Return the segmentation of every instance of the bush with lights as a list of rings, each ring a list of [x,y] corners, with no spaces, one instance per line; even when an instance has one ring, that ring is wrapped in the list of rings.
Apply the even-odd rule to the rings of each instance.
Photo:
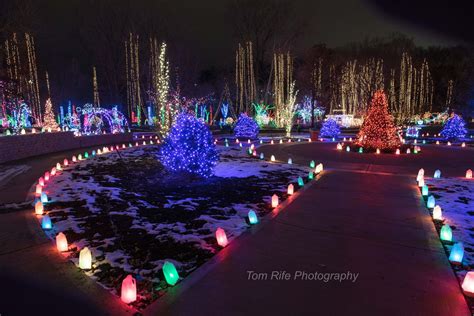
[[[213,170],[219,158],[218,153],[213,142],[212,135],[207,125],[193,115],[181,112],[178,116],[168,135],[165,139],[160,152],[163,165],[169,170],[179,172],[186,172],[205,177],[212,175]]]
[[[323,137],[327,137],[332,138],[337,137],[341,134],[340,128],[336,121],[333,119],[327,119],[323,124],[320,131],[320,135]]]
[[[453,114],[446,122],[441,133],[441,134],[444,138],[451,139],[461,138],[465,136],[467,133],[467,131],[465,127],[465,123],[464,121],[459,115]]]
[[[257,138],[257,137],[259,133],[259,127],[257,123],[250,117],[246,115],[248,114],[242,113],[239,118],[234,128],[234,134],[236,137],[251,138]]]
[[[397,134],[393,116],[389,113],[387,100],[383,90],[379,90],[374,93],[366,116],[357,137],[357,145],[369,149],[374,150],[378,149],[386,151],[393,150],[401,145],[401,142]]]

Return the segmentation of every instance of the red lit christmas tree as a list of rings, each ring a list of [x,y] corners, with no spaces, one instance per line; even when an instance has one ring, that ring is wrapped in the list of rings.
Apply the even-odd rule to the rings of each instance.
[[[52,103],[50,98],[48,98],[45,105],[45,109],[43,121],[43,127],[46,129],[56,130],[58,127],[58,125],[55,119]]]
[[[397,135],[393,117],[389,112],[388,105],[385,94],[383,90],[379,90],[374,93],[366,116],[359,133],[357,143],[358,145],[368,149],[392,150],[401,145],[401,141]]]

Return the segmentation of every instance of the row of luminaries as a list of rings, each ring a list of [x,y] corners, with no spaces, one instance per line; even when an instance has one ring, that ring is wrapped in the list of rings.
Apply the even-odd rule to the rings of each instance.
[[[45,213],[44,206],[49,202],[47,194],[44,190],[50,178],[55,176],[65,168],[73,164],[96,156],[106,154],[118,150],[134,147],[131,143],[127,146],[124,144],[101,148],[96,151],[94,150],[90,153],[86,152],[77,156],[73,156],[70,161],[65,157],[62,164],[58,162],[50,171],[46,171],[43,177],[39,177],[35,192],[36,198],[34,203],[35,213],[41,220],[41,225],[44,230],[50,230],[54,227],[51,218]],[[136,281],[132,275],[128,275],[122,280],[121,295],[121,300],[128,304],[137,300],[137,290]],[[162,268],[165,279],[168,284],[172,286],[178,282],[179,278],[179,274],[176,268],[172,262],[166,261]],[[93,257],[91,251],[85,246],[79,253],[79,268],[85,270],[91,270]],[[60,231],[56,236],[56,246],[58,251],[62,253],[69,251],[69,247],[66,235]],[[217,244],[222,247],[226,247],[228,243],[226,232],[221,228],[216,228],[215,235]],[[310,161],[310,168],[315,169],[308,172],[308,181],[314,180],[314,174],[320,174],[323,170],[323,164],[316,165],[314,161]],[[248,213],[248,222],[252,225],[258,224],[259,220],[255,211],[251,210]],[[274,194],[271,199],[271,205],[273,209],[276,209],[280,203],[278,195]],[[287,189],[287,194],[290,196],[294,194],[294,185],[290,183]],[[257,152],[253,144],[248,151],[251,156],[255,156]],[[299,176],[297,183],[299,187],[304,187],[305,181]],[[154,144],[153,139],[148,142],[143,141],[142,145]],[[270,162],[277,162],[272,154]],[[292,164],[291,157],[287,163]],[[136,142],[135,147],[138,147],[140,143]],[[258,157],[264,159],[263,154]]]

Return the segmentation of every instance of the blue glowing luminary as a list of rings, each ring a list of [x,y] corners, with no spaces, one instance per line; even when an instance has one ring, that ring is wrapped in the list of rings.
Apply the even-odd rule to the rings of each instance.
[[[298,184],[300,187],[304,186],[304,182],[302,178],[303,177],[298,177],[298,181],[297,179]]]
[[[428,187],[427,185],[423,185],[422,188],[422,196],[428,196],[428,191],[429,193]]]
[[[447,241],[451,242],[452,240],[452,231],[449,225],[445,224],[446,225],[443,225],[440,231],[440,239],[443,241]]]
[[[430,195],[428,198],[427,203],[427,207],[430,208],[434,208],[435,206],[435,199],[433,195]]]
[[[464,248],[462,242],[455,243],[451,250],[450,254],[449,259],[452,263],[461,263],[463,258],[464,252]]]
[[[289,158],[288,160],[288,164],[290,164],[291,166],[292,162],[292,158]]]
[[[248,213],[248,215],[249,223],[253,225],[258,223],[258,221],[259,223],[258,218],[256,214],[255,211],[251,210]]]
[[[441,172],[438,168],[438,170],[436,170],[434,174],[434,178],[440,178],[441,176]]]
[[[52,229],[52,223],[50,217],[48,215],[44,215],[42,219],[41,225],[44,230],[48,230]]]

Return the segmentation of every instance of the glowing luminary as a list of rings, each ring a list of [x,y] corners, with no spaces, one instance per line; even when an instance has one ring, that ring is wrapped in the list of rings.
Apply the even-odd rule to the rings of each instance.
[[[436,145],[439,145],[441,143],[438,141],[436,141]]]
[[[136,142],[135,145],[137,148],[139,146],[138,142]]]
[[[363,149],[361,146],[358,151],[359,153],[363,153]]]
[[[273,162],[275,162],[275,156],[273,155],[271,155],[271,159],[269,159]]]
[[[125,144],[122,144],[122,149],[125,149],[126,148]]]
[[[400,155],[400,149],[397,148],[395,153],[396,155]]]
[[[436,170],[434,174],[434,178],[440,178],[441,176],[441,172],[438,168],[438,170]]]
[[[222,228],[218,228],[216,231],[216,238],[218,245],[222,246],[220,247],[225,247],[228,243],[227,237],[225,232]]]
[[[461,147],[465,147],[466,145],[464,141],[461,145]]]
[[[298,181],[297,179],[298,184],[300,187],[304,186],[304,182],[302,178],[303,177],[298,177]]]
[[[64,167],[65,166],[68,166],[69,162],[68,159],[65,158],[63,162]]]
[[[406,153],[408,154],[412,153],[411,152],[410,148],[407,148]]]
[[[424,169],[422,168],[420,169],[419,170],[417,176],[417,182],[424,177]]]
[[[61,164],[58,162],[56,165],[56,169],[58,170],[62,170]]]
[[[133,302],[136,301],[137,292],[136,287],[136,280],[131,276],[133,275],[127,275],[127,277],[122,281],[121,292],[121,299],[124,303],[128,304]]]
[[[91,154],[93,155],[91,156],[96,156],[96,152],[94,149]]]
[[[45,171],[44,179],[45,181],[49,181],[50,177],[50,174],[48,170],[46,173]]]
[[[78,158],[79,162],[80,161],[83,159],[81,154],[79,154],[77,158]]]
[[[425,184],[424,178],[422,178],[418,181],[418,185],[419,187],[423,187]]]
[[[31,133],[34,134],[36,133],[36,129],[34,128],[32,128]]]
[[[40,196],[42,192],[42,186],[39,184],[37,184],[35,190],[35,194],[36,196]]]
[[[315,168],[315,161],[313,160],[311,161],[309,166],[311,167],[309,168]]]
[[[423,140],[422,143],[425,144],[426,144],[426,140]]]
[[[449,146],[453,145],[451,143],[451,142],[448,141],[447,144]]]
[[[462,284],[462,288],[465,294],[470,297],[474,297],[474,271],[468,271],[464,279]]]
[[[338,149],[336,150],[342,150],[342,144],[340,143],[338,143],[336,148]]]
[[[179,279],[179,275],[173,263],[166,261],[163,266],[162,271],[163,269],[163,274],[167,283],[170,285],[175,285]]]
[[[353,139],[352,138],[351,136],[349,139],[349,140],[351,143]]]
[[[376,154],[380,154],[380,149],[377,148],[376,150]]]
[[[85,152],[84,154],[84,158],[87,158],[85,159],[89,158],[89,156],[88,152]]]
[[[253,225],[258,223],[259,221],[257,216],[255,212],[256,211],[250,210],[248,213],[248,215],[249,223]]]
[[[473,174],[471,169],[468,169],[466,172],[465,178],[466,177],[467,179],[471,179],[473,178]]]
[[[26,133],[25,129],[21,129],[21,130],[20,134],[23,135],[27,134]]]
[[[348,145],[346,148],[346,152],[350,152],[350,147]]]
[[[283,142],[283,140],[281,138],[279,142],[281,145]]]
[[[288,164],[292,164],[292,158],[289,158],[288,160]]]
[[[274,144],[274,140],[272,139],[270,143],[273,145]]]
[[[237,143],[239,143],[239,139],[238,138],[234,141]]]
[[[290,139],[288,139],[288,143],[291,143],[293,141]]]
[[[460,264],[462,261],[464,253],[464,248],[462,242],[459,242],[454,244],[451,250],[449,258],[449,261],[456,264]]]
[[[277,207],[279,203],[279,199],[277,195],[275,193],[272,197],[272,203],[271,201],[272,207],[272,208],[276,208]]]
[[[35,214],[38,215],[43,215],[43,203],[40,201],[39,201],[35,203]]]
[[[417,144],[417,139],[415,139],[414,142],[414,144]]]
[[[250,149],[254,150],[255,147],[253,143],[250,147]]]
[[[72,160],[73,163],[77,162],[77,160],[76,156],[74,156],[73,155]]]
[[[53,229],[52,228],[52,223],[50,217],[48,215],[44,215],[41,222],[42,229],[47,230]]]
[[[428,198],[427,203],[427,207],[430,208],[434,208],[435,206],[435,199],[433,195],[430,195]]]
[[[87,246],[80,251],[79,258],[79,267],[84,270],[88,270],[92,268],[92,256],[91,252]]]
[[[41,177],[38,179],[38,183],[40,186],[44,186],[45,182],[44,184],[44,179],[45,178]]]
[[[256,157],[257,156],[257,152],[255,149],[252,154],[252,156]]]
[[[56,169],[54,166],[51,170],[50,174],[52,175],[50,176],[55,176],[56,174]]]
[[[43,204],[48,203],[48,198],[46,193],[44,192],[42,192],[41,195],[40,200]]]
[[[436,220],[441,220],[439,221],[443,220],[442,214],[442,210],[440,206],[438,205],[436,205],[433,210],[433,219]]]
[[[323,165],[324,164],[320,163],[316,166],[315,171],[315,173],[319,174],[320,173],[323,171]]]
[[[446,225],[443,225],[440,231],[440,239],[443,241],[447,241],[451,242],[452,240],[452,231],[449,225],[445,224]]]
[[[315,179],[314,178],[314,173],[311,171],[309,171],[308,175],[308,179],[311,180]]]
[[[293,195],[294,193],[294,188],[293,184],[289,184],[287,190],[287,194],[289,195]]]
[[[343,139],[344,143],[346,141],[346,137],[344,137]]]
[[[428,194],[429,190],[427,185],[423,185],[422,188],[422,196],[428,196]]]
[[[260,153],[260,159],[263,160],[264,158],[264,154],[262,153]]]
[[[309,137],[308,142],[312,142],[311,137],[310,139]]]
[[[262,144],[263,144],[263,140],[260,140],[259,143]]]
[[[241,142],[240,144],[239,142],[239,147],[243,148],[241,147],[243,147]]]
[[[59,252],[63,252],[68,251],[68,244],[66,236],[61,232],[56,236],[56,245]]]

